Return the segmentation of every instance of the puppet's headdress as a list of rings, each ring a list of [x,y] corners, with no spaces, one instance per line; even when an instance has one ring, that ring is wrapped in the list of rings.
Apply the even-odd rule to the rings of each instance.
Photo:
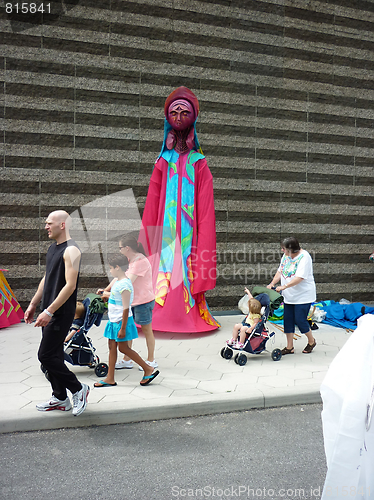
[[[203,154],[196,134],[196,122],[199,112],[199,103],[197,97],[189,88],[182,86],[176,89],[170,93],[165,102],[164,109],[165,116],[164,129],[164,138],[161,151],[159,157],[162,156],[169,162],[171,157],[171,152],[166,146],[166,139],[169,133],[172,129],[166,118],[170,104],[179,99],[184,99],[191,103],[195,114],[195,120],[193,126],[193,130],[194,148],[202,154]]]

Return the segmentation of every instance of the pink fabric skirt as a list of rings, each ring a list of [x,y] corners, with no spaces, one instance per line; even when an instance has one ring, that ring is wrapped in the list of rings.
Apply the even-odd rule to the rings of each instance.
[[[156,331],[160,331],[182,333],[190,333],[207,332],[215,330],[221,326],[211,314],[204,298],[200,303],[200,308],[197,302],[187,313],[183,292],[183,286],[181,285],[174,289],[169,291],[165,301],[164,306],[160,306],[157,301],[153,310],[152,329]]]

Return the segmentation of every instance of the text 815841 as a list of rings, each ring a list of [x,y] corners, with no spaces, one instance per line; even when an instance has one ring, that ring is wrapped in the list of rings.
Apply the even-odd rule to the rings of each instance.
[[[37,14],[44,13],[51,14],[51,3],[28,3],[24,2],[16,3],[9,3],[11,2],[5,4],[5,10],[7,14]]]

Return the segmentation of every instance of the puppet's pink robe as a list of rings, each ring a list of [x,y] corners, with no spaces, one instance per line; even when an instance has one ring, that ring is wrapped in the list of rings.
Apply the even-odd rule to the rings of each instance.
[[[147,251],[152,266],[156,303],[153,311],[152,328],[157,331],[180,332],[204,332],[217,329],[220,325],[211,315],[205,299],[205,292],[216,287],[216,245],[215,216],[213,192],[213,179],[204,156],[194,151],[190,151],[179,155],[175,163],[168,163],[162,156],[157,160],[151,178],[142,221],[142,229],[139,240]],[[168,246],[164,251],[168,256],[168,263],[160,263],[162,240],[171,242],[165,237],[165,212],[174,202],[175,207],[169,218],[174,229],[175,245]],[[192,199],[182,208],[182,182],[185,194],[192,187]],[[175,193],[170,200],[171,182],[175,181]],[[186,230],[181,230],[182,220],[184,225],[192,229],[186,238]],[[176,224],[172,221],[176,217]]]

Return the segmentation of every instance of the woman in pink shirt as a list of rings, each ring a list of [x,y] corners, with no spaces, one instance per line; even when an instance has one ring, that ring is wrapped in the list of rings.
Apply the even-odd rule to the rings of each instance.
[[[155,340],[152,328],[152,313],[155,302],[155,297],[152,280],[152,269],[148,258],[145,256],[143,246],[139,244],[134,236],[126,235],[120,239],[119,246],[120,252],[128,258],[129,266],[126,275],[132,282],[134,290],[134,296],[131,307],[135,323],[139,324],[145,337],[147,346],[148,354],[147,363],[154,368],[159,367],[154,358],[155,344]],[[125,355],[124,358],[115,364],[115,369],[129,369],[133,368],[132,360]],[[104,289],[100,289],[96,292],[101,295],[104,299],[108,299],[113,282],[113,281]],[[140,366],[138,370],[143,370]]]
[[[152,328],[152,313],[155,302],[155,297],[152,280],[152,269],[149,261],[145,255],[143,247],[133,235],[125,235],[120,240],[119,244],[120,252],[128,258],[129,262],[129,267],[126,275],[132,281],[134,290],[134,298],[132,304],[132,310],[135,322],[140,325],[146,340],[148,355],[147,363],[156,369],[158,365],[154,358],[155,340]],[[124,361],[127,365],[129,363],[126,359],[116,364],[117,368],[121,368],[120,364]]]

